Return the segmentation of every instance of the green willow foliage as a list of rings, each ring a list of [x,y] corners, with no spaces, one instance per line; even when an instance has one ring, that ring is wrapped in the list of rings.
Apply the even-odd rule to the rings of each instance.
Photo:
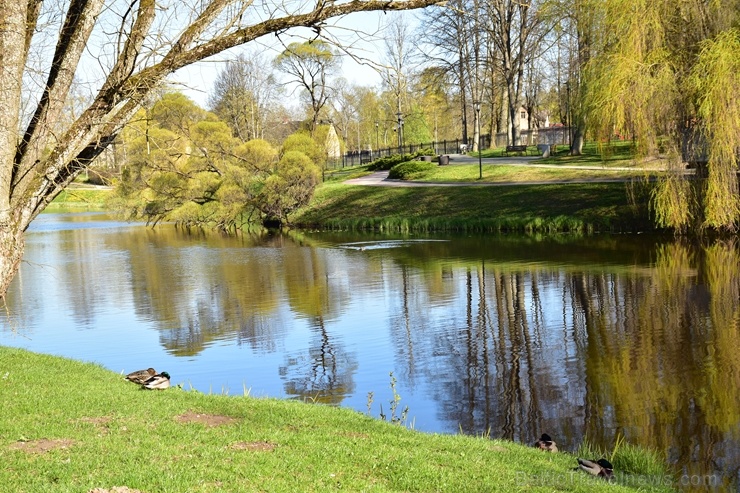
[[[596,36],[591,42],[591,57],[584,74],[584,104],[597,138],[606,139],[617,134],[634,138],[640,156],[667,154],[672,171],[656,188],[651,201],[658,225],[684,232],[691,228],[736,231],[740,225],[740,205],[738,196],[737,155],[740,144],[740,30],[740,0],[590,0],[590,4],[602,14],[591,18]],[[706,169],[701,163],[699,171],[700,180],[687,181],[681,151],[687,140],[699,143],[698,149],[707,155]]]
[[[320,147],[308,136],[308,141],[299,137],[290,140],[303,143],[298,150],[283,150],[282,157],[267,141],[255,139],[244,142],[232,136],[231,129],[214,115],[204,111],[187,98],[177,93],[166,95],[149,110],[143,110],[126,128],[122,136],[122,146],[126,148],[126,162],[110,206],[127,218],[144,219],[152,225],[162,221],[171,221],[187,227],[210,227],[229,233],[254,223],[285,224],[289,215],[310,201],[320,176],[316,161],[321,159]]]
[[[740,55],[740,29],[731,29],[720,33],[713,39],[705,40],[701,45],[702,49],[689,81],[697,97],[697,113],[708,141],[708,152],[711,165],[707,183],[706,214],[705,222],[710,226],[720,228],[726,225],[733,225],[737,227],[740,214],[740,198],[737,179],[738,163],[738,151],[740,147]]]

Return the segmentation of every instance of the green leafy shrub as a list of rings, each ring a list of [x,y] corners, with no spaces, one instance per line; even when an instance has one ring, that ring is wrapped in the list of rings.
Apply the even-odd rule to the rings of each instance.
[[[400,179],[404,180],[409,179],[414,175],[434,168],[437,166],[435,163],[424,161],[411,160],[396,165],[390,169],[389,178],[394,179]]]
[[[401,163],[411,161],[420,156],[434,156],[435,154],[434,149],[429,148],[419,150],[414,153],[396,154],[380,158],[374,161],[368,166],[368,170],[373,171],[384,170],[388,170]]]
[[[327,158],[326,151],[323,146],[318,143],[308,132],[303,131],[299,131],[287,137],[284,141],[282,147],[282,155],[291,151],[299,151],[307,156],[320,168],[324,167]]]

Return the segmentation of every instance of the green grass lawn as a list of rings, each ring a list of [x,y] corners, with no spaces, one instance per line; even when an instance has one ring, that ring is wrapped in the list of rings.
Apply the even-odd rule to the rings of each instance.
[[[311,203],[290,218],[293,225],[342,229],[408,230],[425,231],[436,230],[489,232],[506,231],[548,232],[565,231],[612,231],[629,232],[653,230],[648,204],[653,179],[662,173],[662,162],[641,163],[633,159],[633,143],[628,141],[617,141],[607,144],[587,143],[581,156],[569,156],[567,146],[561,146],[553,157],[519,165],[486,163],[480,168],[478,163],[437,166],[407,176],[408,181],[471,184],[515,184],[510,186],[398,188],[349,186],[341,184],[341,180],[367,172],[365,166],[337,174],[319,187]],[[504,155],[504,148],[483,150],[483,157],[494,158]]]
[[[112,190],[99,188],[82,188],[71,186],[61,192],[47,208],[49,210],[87,208],[102,209],[105,205],[106,200]]]
[[[593,492],[670,491],[666,486],[644,485],[646,476],[664,478],[663,472],[629,470],[617,455],[613,460],[618,477],[615,485],[573,470],[576,457],[567,453],[552,454],[507,441],[457,435],[424,434],[347,409],[282,400],[210,395],[173,388],[163,391],[146,391],[99,366],[0,346],[0,484],[5,492],[86,492],[96,488],[127,487],[148,493],[201,492],[325,492],[334,490],[380,492],[547,492],[556,491]]]
[[[597,166],[605,168],[617,167],[636,168],[656,168],[662,164],[655,160],[647,161],[635,158],[634,149],[634,143],[630,141],[612,141],[607,143],[588,142],[584,144],[581,156],[571,156],[569,146],[564,144],[557,145],[551,157],[538,159],[535,163],[540,164],[571,166]],[[490,158],[506,157],[505,147],[490,149],[484,149],[481,157]],[[536,146],[528,146],[528,156],[537,156],[541,154]],[[479,153],[469,153],[469,155],[477,157]]]
[[[320,226],[343,229],[491,231],[567,231],[612,230],[626,231],[652,229],[647,210],[647,185],[639,184],[630,189],[626,183],[581,183],[575,184],[522,185],[497,187],[489,186],[401,188],[324,184],[318,189],[310,205],[297,213],[291,219],[294,224],[305,226]],[[628,193],[634,193],[635,206],[629,204]]]
[[[636,179],[648,176],[645,171],[607,168],[599,169],[582,169],[549,167],[549,168],[526,165],[517,166],[490,164],[484,164],[480,167],[476,164],[462,164],[447,166],[438,166],[429,171],[413,175],[413,181],[450,182],[467,182],[478,183],[482,182],[501,183],[510,183],[552,181],[579,181],[625,179]],[[481,174],[481,168],[483,179],[479,178]]]

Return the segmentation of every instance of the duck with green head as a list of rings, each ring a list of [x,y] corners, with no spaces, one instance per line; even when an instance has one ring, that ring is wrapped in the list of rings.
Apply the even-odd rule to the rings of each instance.
[[[166,372],[162,372],[153,376],[142,384],[142,388],[152,390],[162,390],[166,389],[170,387],[170,374]]]
[[[140,370],[130,373],[125,376],[125,379],[138,384],[142,384],[153,377],[157,374],[156,370],[152,368],[149,368],[145,370]]]

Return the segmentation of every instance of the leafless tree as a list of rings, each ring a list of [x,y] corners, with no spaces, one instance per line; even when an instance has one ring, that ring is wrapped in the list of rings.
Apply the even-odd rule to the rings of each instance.
[[[380,73],[385,87],[391,92],[395,100],[396,112],[400,122],[404,114],[404,110],[408,111],[409,107],[407,100],[408,94],[411,62],[413,46],[411,42],[411,32],[409,24],[401,18],[395,18],[388,23],[383,56],[386,66]],[[403,127],[401,123],[398,127],[399,135],[399,145],[403,140]]]
[[[256,52],[239,55],[235,60],[227,62],[226,66],[218,75],[214,83],[213,90],[209,97],[209,106],[222,120],[228,123],[235,135],[242,140],[265,138],[265,126],[271,106],[277,99],[280,88],[272,71],[271,62],[267,60],[265,56]]]
[[[486,47],[487,32],[481,23],[481,2],[477,0],[452,0],[446,8],[431,8],[424,12],[422,20],[421,38],[425,55],[431,63],[444,69],[445,73],[452,74],[451,78],[458,87],[458,99],[460,110],[462,133],[462,140],[468,142],[468,114],[472,108],[472,103],[477,102],[485,104],[484,77],[487,62]],[[478,147],[480,124],[474,119],[474,148]],[[474,117],[479,116],[474,111]]]
[[[522,95],[525,82],[524,74],[527,63],[544,49],[543,40],[549,30],[551,19],[538,9],[540,1],[535,0],[494,0],[486,3],[487,7],[486,16],[489,20],[488,29],[493,47],[500,56],[498,68],[506,86],[510,128],[510,142],[517,145],[520,141],[519,110],[522,104]]]

